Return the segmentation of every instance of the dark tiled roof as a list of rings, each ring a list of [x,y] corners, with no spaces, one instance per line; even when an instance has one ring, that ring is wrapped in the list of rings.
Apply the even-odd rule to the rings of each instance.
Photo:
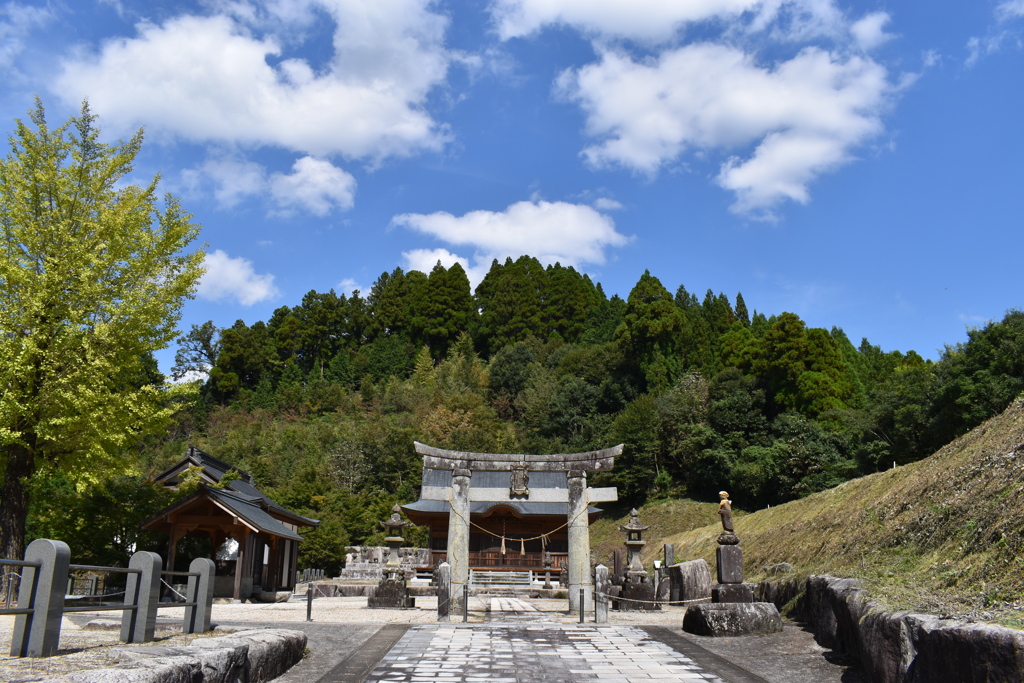
[[[263,509],[273,509],[276,513],[289,518],[299,526],[319,526],[319,521],[288,510],[271,499],[253,485],[251,474],[211,455],[191,445],[183,459],[157,476],[155,481],[169,483],[191,463],[202,467],[205,475],[215,482],[219,482],[231,470],[237,471],[241,478],[230,481],[222,491],[232,493],[237,499],[251,503]]]
[[[201,490],[260,531],[269,533],[274,535],[299,541],[303,540],[301,536],[287,527],[281,522],[273,517],[256,502],[237,495],[230,491],[213,489],[204,486]]]
[[[568,503],[546,503],[523,501],[505,502],[470,502],[470,511],[471,515],[485,514],[495,507],[503,507],[510,508],[523,515],[562,516],[568,516]],[[402,506],[402,510],[425,513],[438,513],[449,514],[450,508],[449,503],[445,501],[421,500]],[[593,515],[601,513],[602,509],[591,506],[588,509],[588,515]]]

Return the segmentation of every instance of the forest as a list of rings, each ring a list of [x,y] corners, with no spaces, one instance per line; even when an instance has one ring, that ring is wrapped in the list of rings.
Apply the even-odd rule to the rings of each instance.
[[[161,540],[139,533],[136,523],[167,503],[167,495],[145,483],[193,444],[253,474],[257,485],[282,505],[323,521],[301,546],[300,566],[339,570],[346,545],[379,542],[390,505],[417,499],[421,462],[411,447],[414,440],[445,448],[475,451],[557,453],[626,444],[613,472],[595,476],[595,485],[618,486],[620,499],[629,505],[664,496],[710,500],[726,488],[739,508],[751,510],[806,496],[854,477],[918,460],[1005,408],[1024,388],[1024,311],[1010,310],[1002,320],[968,330],[966,342],[947,346],[934,363],[913,351],[886,351],[864,339],[855,345],[840,328],[810,328],[795,313],[749,311],[743,297],[707,291],[702,298],[679,285],[674,294],[656,277],[645,271],[624,300],[574,269],[525,256],[494,263],[474,292],[462,267],[437,264],[429,274],[399,269],[381,274],[366,295],[309,291],[297,305],[278,308],[269,319],[219,329],[210,321],[181,335],[171,378],[152,373],[151,382],[202,383],[194,398],[168,397],[179,404],[173,427],[159,438],[141,439],[123,454],[124,470],[101,477],[85,491],[51,471],[36,476],[29,535],[68,538],[91,551],[90,561],[122,564],[130,547],[157,546]]]

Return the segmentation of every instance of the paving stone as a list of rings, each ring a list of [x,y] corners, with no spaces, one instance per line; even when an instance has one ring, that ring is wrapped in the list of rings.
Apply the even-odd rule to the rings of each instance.
[[[438,681],[464,683],[569,683],[662,680],[723,682],[717,675],[703,670],[686,656],[651,638],[643,631],[631,626],[603,626],[547,624],[503,624],[482,625],[466,628],[426,625],[412,627],[366,678],[365,683]]]

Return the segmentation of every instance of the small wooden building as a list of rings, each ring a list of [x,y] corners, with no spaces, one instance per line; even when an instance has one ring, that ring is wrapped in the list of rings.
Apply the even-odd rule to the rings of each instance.
[[[294,589],[298,547],[302,540],[298,528],[319,526],[319,521],[288,511],[255,488],[251,475],[190,445],[183,459],[157,476],[156,482],[175,489],[189,467],[200,467],[202,483],[197,491],[143,522],[142,528],[169,533],[167,568],[174,567],[178,541],[185,537],[210,538],[214,561],[218,550],[230,539],[236,543],[236,559],[218,562],[218,576],[215,582],[215,595],[239,600],[249,598],[258,586],[264,593]],[[240,475],[221,488],[215,488],[230,470]]]
[[[554,571],[560,571],[568,558],[567,503],[532,502],[526,499],[500,502],[485,502],[475,501],[470,503],[470,531],[469,564],[472,570],[505,570],[509,571],[544,570],[544,552],[550,552]],[[401,506],[410,520],[416,524],[430,527],[431,566],[447,559],[450,504],[442,500],[421,500]],[[529,489],[568,489],[567,473],[563,471],[531,471],[529,475]],[[508,471],[473,471],[471,486],[481,488],[510,488],[510,475]],[[446,487],[451,485],[452,472],[423,468],[423,487]],[[601,509],[591,506],[588,510],[588,522],[593,523],[602,513]],[[502,553],[502,538],[505,548]]]

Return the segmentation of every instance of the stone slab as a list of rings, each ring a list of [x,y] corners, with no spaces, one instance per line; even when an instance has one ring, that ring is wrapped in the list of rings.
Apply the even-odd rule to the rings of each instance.
[[[752,584],[717,584],[711,590],[712,603],[750,603],[754,602],[754,592]]]
[[[717,576],[719,584],[737,584],[743,582],[743,566],[742,551],[739,545],[720,545],[717,550]]]
[[[721,603],[719,604],[698,604],[688,608],[683,620],[683,630],[697,635],[717,637],[752,635],[763,635],[780,632],[783,630],[782,619],[773,603]]]
[[[712,579],[710,570],[705,560],[698,559],[672,565],[668,567],[670,577],[678,584],[678,600],[689,601],[711,598]]]

